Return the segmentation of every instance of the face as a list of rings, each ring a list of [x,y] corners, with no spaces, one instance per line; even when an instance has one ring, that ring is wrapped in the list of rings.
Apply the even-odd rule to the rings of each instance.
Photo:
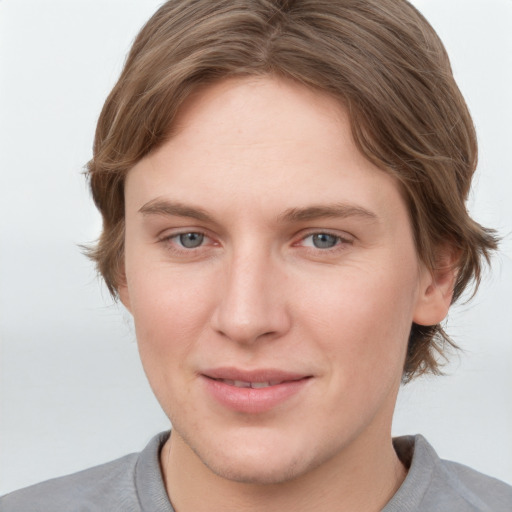
[[[400,380],[411,323],[424,312],[424,290],[429,287],[430,274],[418,263],[406,207],[394,178],[367,162],[353,143],[346,113],[338,101],[290,82],[255,78],[223,81],[197,93],[182,109],[174,136],[130,170],[126,183],[126,283],[119,288],[122,301],[133,314],[141,358],[154,392],[173,425],[173,436],[212,472],[235,481],[277,483],[306,473],[332,460],[365,450],[370,451],[389,439],[392,413]]]

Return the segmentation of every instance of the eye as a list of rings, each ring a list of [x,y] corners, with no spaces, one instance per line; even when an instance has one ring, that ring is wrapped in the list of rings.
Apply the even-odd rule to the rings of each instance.
[[[338,245],[343,241],[341,237],[328,233],[314,233],[307,236],[302,241],[304,246],[309,247],[313,247],[317,249],[329,249],[334,247]]]
[[[184,248],[189,249],[193,249],[199,247],[203,244],[205,236],[201,233],[195,232],[190,232],[186,233],[182,233],[174,236],[171,238],[176,241],[180,245]]]
[[[181,231],[166,232],[157,239],[157,241],[170,257],[185,261],[194,261],[212,256],[212,250],[220,248],[220,244],[216,239],[209,236],[207,232],[199,231],[188,231],[185,229]]]

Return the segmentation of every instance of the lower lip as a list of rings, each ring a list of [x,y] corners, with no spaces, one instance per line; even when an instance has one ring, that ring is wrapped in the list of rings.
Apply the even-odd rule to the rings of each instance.
[[[300,392],[309,382],[310,378],[284,382],[280,384],[263,388],[242,388],[227,384],[221,381],[203,376],[203,381],[207,390],[217,402],[233,411],[252,414],[264,413],[284,403]]]

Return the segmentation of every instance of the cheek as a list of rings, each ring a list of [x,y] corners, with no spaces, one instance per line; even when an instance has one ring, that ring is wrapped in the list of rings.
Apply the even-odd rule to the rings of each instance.
[[[200,338],[208,323],[210,312],[207,288],[177,275],[167,275],[163,272],[154,272],[143,275],[133,275],[130,284],[131,303],[140,355],[144,367],[150,381],[172,377],[168,369],[178,367],[193,349],[195,341]]]
[[[207,315],[206,300],[198,300],[198,292],[192,287],[179,285],[174,279],[174,285],[168,285],[169,281],[163,278],[152,280],[149,276],[145,276],[132,282],[132,289],[135,300],[132,300],[132,309],[140,358],[149,383],[157,400],[172,422],[174,422],[173,411],[181,407],[191,412],[193,408],[192,392],[193,374],[187,370],[187,364],[205,325]]]
[[[309,334],[317,339],[322,348],[332,362],[333,371],[343,371],[344,378],[353,382],[370,377],[386,374],[391,378],[401,373],[412,320],[416,286],[413,271],[407,272],[393,271],[393,267],[388,267],[386,274],[378,272],[359,272],[347,273],[339,278],[331,280],[327,289],[309,296],[301,316],[309,319]]]

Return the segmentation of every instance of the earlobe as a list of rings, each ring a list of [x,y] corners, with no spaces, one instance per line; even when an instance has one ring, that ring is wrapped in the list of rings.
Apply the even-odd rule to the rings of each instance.
[[[446,316],[452,302],[453,294],[457,272],[454,255],[449,255],[445,254],[440,260],[441,265],[434,270],[422,269],[423,275],[420,285],[420,290],[413,319],[416,324],[428,326],[440,323]]]
[[[125,270],[124,263],[123,263],[120,270],[118,282],[117,291],[119,298],[127,310],[131,313],[131,304],[129,291],[127,283],[126,275]]]
[[[120,300],[127,310],[131,313],[131,306],[129,292],[128,287],[126,283],[123,283],[118,286],[118,295]]]

